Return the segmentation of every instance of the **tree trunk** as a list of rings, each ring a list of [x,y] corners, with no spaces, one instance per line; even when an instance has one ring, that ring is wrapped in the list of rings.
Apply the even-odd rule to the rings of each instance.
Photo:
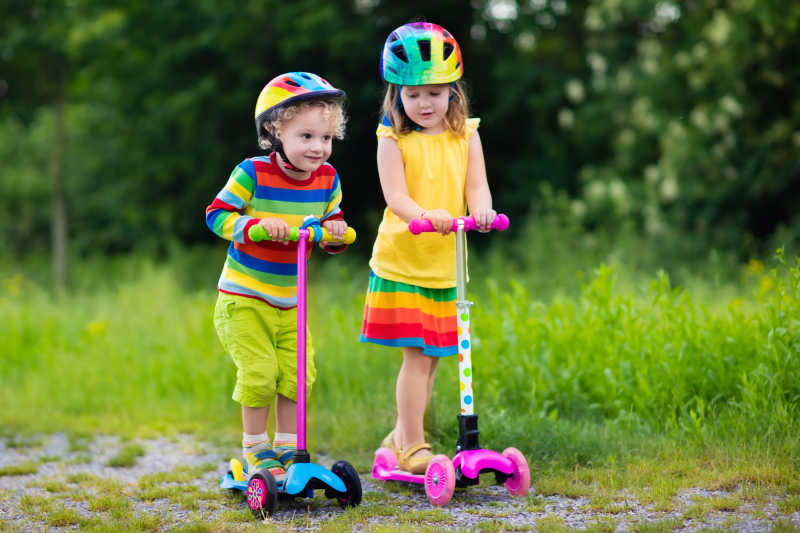
[[[50,170],[52,195],[51,202],[52,214],[51,227],[52,261],[54,286],[59,290],[66,289],[68,281],[68,248],[67,213],[64,182],[64,156],[65,150],[64,119],[64,100],[59,97],[56,101],[54,107],[54,123]]]

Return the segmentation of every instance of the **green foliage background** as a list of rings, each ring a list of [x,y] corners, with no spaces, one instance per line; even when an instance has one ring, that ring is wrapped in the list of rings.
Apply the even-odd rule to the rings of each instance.
[[[542,206],[541,184],[570,197],[573,216],[583,227],[612,229],[629,223],[664,246],[691,253],[713,244],[746,255],[773,251],[770,237],[795,240],[800,225],[794,207],[799,189],[800,107],[797,31],[800,24],[800,2],[772,0],[519,0],[428,1],[330,0],[211,2],[108,3],[95,0],[2,0],[0,8],[0,254],[9,255],[47,249],[51,163],[54,158],[53,114],[58,104],[65,108],[64,175],[72,256],[98,250],[111,253],[133,249],[163,251],[172,243],[214,242],[202,222],[203,211],[237,162],[257,153],[251,113],[260,88],[274,75],[291,70],[315,70],[349,93],[348,139],[336,146],[331,160],[343,177],[345,213],[366,239],[371,237],[382,201],[374,167],[375,128],[382,87],[377,68],[379,50],[387,34],[397,25],[418,18],[439,22],[456,35],[463,49],[475,115],[483,117],[481,132],[496,205],[517,221]]]
[[[345,214],[360,236],[346,256],[312,261],[312,317],[320,374],[310,409],[312,441],[357,459],[366,470],[375,446],[392,422],[396,353],[357,343],[369,253],[383,202],[375,170],[375,128],[383,88],[377,70],[379,50],[390,30],[420,17],[444,25],[461,43],[475,116],[482,117],[481,135],[496,207],[513,220],[509,233],[476,240],[471,259],[476,378],[483,445],[499,448],[512,443],[533,459],[592,465],[659,451],[653,444],[666,436],[681,456],[683,443],[747,455],[756,443],[781,460],[779,476],[797,471],[800,340],[797,250],[800,147],[799,44],[800,2],[773,0],[412,0],[182,1],[108,3],[100,0],[0,0],[0,406],[2,431],[99,431],[135,435],[190,430],[232,443],[241,427],[236,405],[230,400],[232,365],[219,346],[211,321],[215,285],[226,246],[204,226],[204,210],[238,162],[257,153],[252,114],[258,92],[271,77],[290,70],[314,70],[348,92],[348,138],[335,146],[331,160],[343,179]],[[52,291],[48,271],[55,176],[62,169],[72,272],[70,291]],[[456,382],[454,365],[443,365],[426,425],[437,448],[450,452],[457,431],[452,407]],[[54,134],[63,118],[64,141]]]

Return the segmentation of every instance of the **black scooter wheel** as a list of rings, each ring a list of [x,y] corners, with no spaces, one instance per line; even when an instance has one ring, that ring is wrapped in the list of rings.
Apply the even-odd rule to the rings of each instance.
[[[359,505],[362,499],[362,489],[360,479],[354,468],[347,461],[338,461],[331,467],[331,471],[343,481],[347,491],[344,493],[328,488],[325,492],[326,497],[336,499],[342,507],[353,507]]]

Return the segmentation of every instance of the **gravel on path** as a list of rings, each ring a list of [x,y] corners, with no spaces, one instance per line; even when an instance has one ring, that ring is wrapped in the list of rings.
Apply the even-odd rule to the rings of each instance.
[[[236,450],[195,442],[191,436],[166,437],[127,443],[114,436],[98,436],[89,441],[71,439],[61,433],[30,438],[0,438],[0,531],[50,531],[80,529],[99,520],[114,524],[115,511],[143,518],[143,523],[164,531],[200,524],[207,526],[248,523],[249,515],[243,498],[218,488],[220,478],[227,471],[227,460]],[[764,503],[751,503],[737,496],[737,492],[709,491],[698,488],[684,489],[674,498],[671,511],[640,504],[635,497],[620,494],[611,505],[596,505],[588,498],[573,498],[557,495],[539,495],[533,490],[524,499],[511,497],[502,486],[488,485],[489,475],[480,486],[457,491],[448,505],[437,509],[428,503],[423,489],[373,481],[369,472],[360,472],[364,497],[358,518],[353,518],[352,529],[366,531],[379,526],[408,530],[431,528],[441,531],[534,531],[545,529],[612,531],[623,532],[645,529],[687,531],[709,529],[746,532],[800,531],[800,512],[780,512],[780,501],[791,496],[770,498]],[[276,513],[264,523],[268,530],[313,531],[333,520],[345,519],[343,509],[317,492],[315,499],[280,502]],[[741,503],[734,505],[702,509],[700,503],[722,498]],[[134,455],[131,466],[108,466],[124,451]],[[329,467],[332,461],[315,456],[314,461]],[[163,473],[175,473],[175,482],[167,476]]]

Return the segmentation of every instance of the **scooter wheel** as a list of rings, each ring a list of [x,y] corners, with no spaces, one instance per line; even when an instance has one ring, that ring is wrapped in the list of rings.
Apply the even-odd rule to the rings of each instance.
[[[275,511],[277,500],[277,484],[272,474],[267,471],[255,472],[248,482],[246,494],[247,505],[256,519],[262,520],[271,515]]]
[[[513,465],[513,471],[503,484],[509,493],[515,496],[523,496],[527,494],[529,490],[531,481],[530,476],[530,472],[528,464],[524,456],[520,451],[513,447],[508,447],[501,454],[510,459]]]
[[[435,506],[443,506],[447,504],[452,497],[455,487],[455,471],[451,460],[445,455],[440,454],[433,457],[428,465],[425,474],[424,484],[427,497],[431,504]]]
[[[387,447],[381,447],[375,453],[375,457],[373,465],[373,475],[375,475],[375,471],[379,468],[389,471],[396,469],[398,463],[396,453]]]
[[[354,468],[347,461],[338,461],[331,467],[331,471],[343,481],[347,491],[343,493],[330,489],[326,489],[325,493],[327,497],[336,499],[342,507],[353,507],[359,505],[362,499],[362,489],[360,479]]]

